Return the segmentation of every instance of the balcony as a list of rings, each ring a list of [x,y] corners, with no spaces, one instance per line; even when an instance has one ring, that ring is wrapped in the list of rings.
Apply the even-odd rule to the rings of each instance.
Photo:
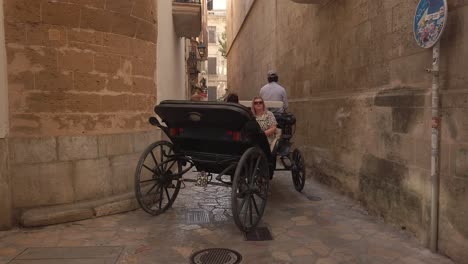
[[[177,36],[186,38],[197,37],[200,35],[202,27],[202,9],[201,0],[173,0],[173,19],[175,30]]]

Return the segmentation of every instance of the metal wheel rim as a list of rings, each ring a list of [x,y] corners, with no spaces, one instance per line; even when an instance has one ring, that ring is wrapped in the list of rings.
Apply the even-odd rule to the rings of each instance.
[[[301,153],[297,148],[293,152],[292,156],[294,164],[293,163],[292,169],[292,173],[293,183],[296,190],[300,192],[304,188],[305,182],[305,163],[303,157]]]
[[[146,212],[152,215],[159,215],[171,207],[178,194],[181,184],[180,180],[174,178],[171,174],[181,172],[181,165],[177,160],[173,160],[169,163],[166,162],[169,161],[168,155],[174,154],[173,147],[170,142],[160,141],[152,144],[144,151],[139,160],[135,174],[135,192],[137,200],[141,208]]]
[[[240,160],[235,172],[234,181],[232,188],[232,205],[233,215],[236,225],[243,231],[248,232],[257,226],[264,212],[266,206],[269,184],[269,178],[268,163],[263,153],[258,148],[252,148],[247,150]]]

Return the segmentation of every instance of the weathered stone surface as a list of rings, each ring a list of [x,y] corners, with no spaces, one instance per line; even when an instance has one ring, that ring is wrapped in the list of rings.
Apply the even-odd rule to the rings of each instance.
[[[154,1],[113,1],[107,3],[103,0],[91,1],[87,0],[55,1],[47,1],[39,3],[29,3],[19,0],[5,2],[7,59],[9,80],[9,98],[11,113],[11,134],[15,136],[42,136],[76,134],[74,127],[83,127],[84,133],[117,133],[141,130],[140,123],[128,116],[135,116],[148,111],[149,101],[156,102],[154,84],[156,64],[156,44],[157,27],[154,19],[156,8]],[[145,100],[139,98],[129,98],[133,92],[152,96]],[[115,86],[114,79],[122,80],[123,86]],[[132,82],[135,76],[144,77]],[[76,115],[68,116],[71,111]],[[109,90],[113,92],[106,95]]]
[[[52,137],[42,137],[40,138],[13,138],[9,139],[8,143],[9,147],[10,160],[13,164],[34,163],[38,163],[49,162],[57,160],[56,138]]]
[[[133,143],[133,134],[116,134],[114,135],[103,135],[98,137],[99,151],[99,157],[105,157],[109,156],[127,154],[132,153],[133,149],[132,143]]]
[[[92,74],[76,72],[74,74],[74,89],[80,91],[92,91],[96,92],[97,91],[101,91],[105,88],[107,83],[107,79],[97,74]]]
[[[64,211],[59,211],[35,209],[36,210],[29,210],[22,214],[21,219],[21,225],[25,227],[36,227],[70,222],[82,220],[92,218],[94,214],[91,209],[72,209]]]
[[[41,3],[38,1],[33,2],[26,0],[18,0],[16,1],[6,1],[4,6],[5,12],[5,18],[10,21],[25,23],[37,23],[41,21],[41,17],[40,8]]]
[[[112,33],[116,34],[130,37],[134,37],[135,35],[138,23],[138,19],[131,17],[127,15],[114,14],[112,18]]]
[[[99,206],[94,208],[94,214],[97,218],[98,217],[115,214],[131,211],[139,208],[138,201],[137,203],[136,199],[132,198],[133,199],[129,199],[112,203],[107,204]]]
[[[156,62],[156,2],[151,0],[138,1],[120,0],[113,1],[99,0],[77,0],[37,1],[9,0],[4,3],[6,60],[8,79],[9,125],[8,162],[10,173],[0,168],[1,211],[5,213],[1,216],[0,225],[11,216],[11,210],[4,204],[12,204],[15,210],[31,207],[70,203],[112,195],[113,188],[118,194],[131,188],[132,168],[136,164],[126,164],[124,157],[112,166],[108,156],[132,155],[134,142],[133,131],[143,131],[151,129],[147,121],[156,98],[155,76]],[[112,182],[112,169],[120,181]],[[113,137],[117,132],[127,134]]]
[[[110,162],[106,157],[102,159],[88,160],[84,160],[75,162],[73,176],[75,191],[75,200],[80,201],[106,197],[112,193],[111,179],[111,175]]]
[[[105,10],[100,9],[82,8],[81,14],[82,18],[81,19],[81,23],[80,27],[86,29],[91,29],[99,31],[108,32],[110,32],[112,25],[112,14],[109,12]]]
[[[452,160],[452,164],[451,168],[452,168],[451,174],[452,176],[461,178],[468,181],[468,145],[462,144],[458,144],[460,145],[456,145],[452,146],[451,156]]]
[[[150,144],[159,140],[161,140],[161,134],[163,133],[160,129],[155,129],[155,131],[147,132],[142,132],[133,134],[133,152],[138,153],[140,153],[150,145]]]
[[[130,213],[92,219],[70,224],[58,225],[42,228],[15,230],[3,232],[0,241],[0,261],[17,263],[39,259],[45,264],[68,263],[116,263],[115,258],[111,261],[106,257],[119,256],[119,262],[139,263],[185,263],[199,247],[186,241],[201,240],[216,247],[231,248],[242,254],[242,263],[296,263],[319,264],[342,263],[365,263],[454,264],[449,258],[437,254],[433,254],[420,246],[407,232],[389,226],[375,217],[370,216],[360,205],[313,181],[307,182],[302,194],[295,191],[292,185],[289,172],[278,172],[272,185],[266,211],[262,218],[272,234],[273,240],[265,242],[244,242],[245,238],[232,221],[230,206],[230,188],[225,186],[195,187],[194,183],[186,182],[187,188],[180,192],[171,209],[157,217],[151,217],[141,210]],[[204,208],[204,201],[218,204],[215,209],[208,211]],[[322,197],[322,201],[309,201],[304,194]],[[124,200],[134,198],[129,196],[119,203],[109,204],[107,208],[118,208],[117,204],[125,204]],[[121,249],[102,245],[125,245],[125,249],[119,254]],[[65,205],[53,210],[72,210]],[[161,254],[161,249],[167,249],[174,254]],[[86,208],[106,208],[104,204]],[[195,177],[195,173],[189,173],[188,177]],[[174,229],[181,230],[176,236]],[[53,208],[42,208],[42,212]],[[108,214],[116,210],[103,211]],[[238,241],[234,248],[233,241]],[[445,236],[447,230],[442,230]]]
[[[0,139],[0,211],[2,212],[0,215],[0,230],[9,229],[12,225],[13,216],[12,211],[11,191],[10,186],[10,182],[8,168],[8,145],[5,139]]]
[[[137,38],[155,43],[157,42],[157,31],[154,23],[142,21],[140,20],[138,23],[137,27],[136,36]]]
[[[41,6],[42,14],[42,19],[45,24],[50,24],[66,26],[71,27],[79,27],[80,19],[80,8],[78,5],[74,5],[65,3],[47,2]]]
[[[431,67],[432,51],[418,47],[413,35],[414,2],[398,0],[394,1],[358,1],[351,3],[327,1],[326,5],[301,5],[286,1],[274,1],[276,5],[261,1],[240,2],[232,1],[228,16],[228,84],[245,99],[252,98],[266,82],[266,72],[272,68],[279,73],[279,83],[286,88],[290,104],[289,110],[296,115],[297,123],[294,143],[304,149],[306,163],[314,168],[312,174],[322,181],[352,197],[363,199],[372,212],[383,216],[391,222],[408,227],[424,242],[427,237],[426,228],[430,217],[428,206],[432,194],[428,191],[431,163],[431,103],[430,92],[432,76],[423,70]],[[441,87],[442,143],[440,151],[441,175],[465,181],[466,160],[463,148],[468,134],[466,112],[468,101],[466,92],[467,76],[466,43],[468,34],[463,30],[466,21],[462,19],[468,12],[466,4],[450,3],[451,14],[442,42],[445,63],[441,61]],[[442,225],[451,233],[445,239],[444,251],[452,256],[460,255],[467,248],[463,244],[467,237],[461,222],[468,223],[467,215],[452,213]],[[459,212],[466,208],[459,201],[466,197],[459,190],[454,195],[445,197],[441,207]],[[440,216],[446,216],[449,211],[443,211]],[[275,20],[264,24],[272,16]],[[451,235],[459,238],[450,240]]]
[[[95,66],[95,70],[99,72],[108,73],[112,75],[115,75],[120,67],[120,57],[116,55],[108,54],[97,54],[94,59]]]
[[[58,137],[58,154],[59,160],[65,161],[74,160],[89,159],[93,159],[98,157],[98,151],[97,136],[65,136],[63,137]]]
[[[136,1],[132,11],[132,15],[141,19],[148,20],[146,21],[152,22],[156,22],[157,17],[156,8],[155,10],[156,4],[156,3],[150,0],[144,0],[142,1]]]
[[[53,25],[45,24],[47,25],[41,24],[33,24],[27,26],[26,30],[27,40],[27,44],[31,45],[48,46],[57,46],[57,47],[65,45],[67,40],[65,27]]]
[[[85,72],[89,72],[93,70],[93,54],[86,52],[79,52],[72,50],[65,50],[67,51],[58,52],[58,67],[62,69],[78,71]]]
[[[117,156],[111,158],[110,161],[112,173],[111,179],[112,193],[115,194],[120,194],[124,192],[134,190],[134,179],[135,171],[140,154],[133,154],[129,155]]]
[[[71,163],[67,162],[61,163],[49,163],[29,165],[23,164],[14,165],[10,167],[11,179],[12,201],[15,208],[32,207],[38,206],[59,204],[68,203],[74,201],[74,187],[72,178],[73,172]]]
[[[71,90],[73,86],[73,74],[70,72],[65,72],[65,73],[57,71],[41,71],[35,75],[35,89],[43,91],[62,91]]]

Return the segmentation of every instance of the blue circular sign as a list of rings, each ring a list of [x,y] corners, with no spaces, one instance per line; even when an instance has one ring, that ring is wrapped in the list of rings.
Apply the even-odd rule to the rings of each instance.
[[[446,0],[420,0],[416,12],[414,20],[414,33],[415,39],[418,45],[424,48],[430,48],[436,44],[439,40],[442,34],[445,27],[447,15],[447,4]]]

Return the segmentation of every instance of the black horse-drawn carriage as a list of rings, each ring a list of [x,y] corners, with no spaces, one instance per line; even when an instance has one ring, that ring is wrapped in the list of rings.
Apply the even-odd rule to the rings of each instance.
[[[155,107],[155,111],[165,125],[164,127],[155,117],[150,118],[150,123],[162,129],[171,142],[162,140],[151,144],[143,153],[137,165],[135,176],[135,189],[136,197],[142,209],[151,215],[158,215],[169,209],[175,200],[181,187],[183,175],[194,167],[199,171],[218,174],[218,180],[224,175],[231,176],[232,191],[231,200],[232,213],[236,225],[243,231],[249,231],[256,227],[262,216],[266,205],[270,180],[275,170],[291,170],[294,185],[297,191],[302,191],[305,181],[305,166],[303,157],[298,149],[291,150],[292,146],[290,141],[295,123],[294,117],[290,114],[277,115],[278,124],[283,133],[272,151],[265,135],[261,130],[252,113],[248,108],[239,104],[210,102],[168,101],[164,101]],[[283,165],[284,169],[276,169],[277,157]]]

